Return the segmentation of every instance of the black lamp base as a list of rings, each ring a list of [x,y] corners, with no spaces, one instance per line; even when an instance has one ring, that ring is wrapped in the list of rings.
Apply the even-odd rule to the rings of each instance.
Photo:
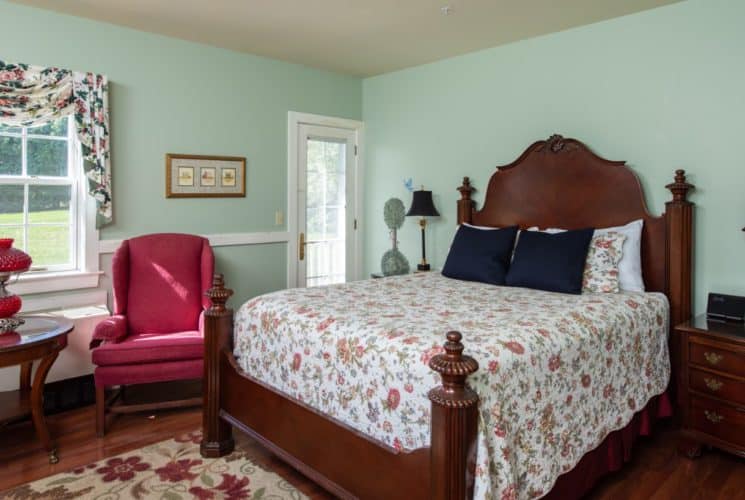
[[[418,264],[417,266],[417,270],[420,271],[430,271],[430,264],[426,263],[428,264]]]

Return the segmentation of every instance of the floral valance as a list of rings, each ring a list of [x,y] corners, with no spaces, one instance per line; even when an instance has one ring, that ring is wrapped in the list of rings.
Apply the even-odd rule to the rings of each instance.
[[[89,184],[88,192],[96,200],[97,212],[96,226],[100,228],[112,221],[111,171],[109,137],[108,82],[105,76],[56,68],[7,63],[0,61],[0,123],[15,126],[34,126],[72,114],[75,120],[77,135],[81,144],[84,170]]]

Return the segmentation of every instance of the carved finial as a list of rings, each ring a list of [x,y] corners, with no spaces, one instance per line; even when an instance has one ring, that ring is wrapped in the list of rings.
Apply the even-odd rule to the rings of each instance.
[[[463,182],[461,186],[456,189],[461,193],[461,200],[471,200],[471,195],[475,190],[470,183],[470,178],[466,176],[463,178]]]
[[[446,352],[446,356],[451,360],[456,360],[461,358],[464,347],[461,342],[462,338],[462,333],[455,331],[451,331],[446,334],[447,342],[443,345]]]
[[[538,152],[547,153],[566,153],[570,151],[573,151],[579,147],[575,144],[573,144],[570,140],[559,134],[553,134],[552,136],[545,140],[537,150]]]
[[[223,274],[216,273],[213,277],[212,287],[207,290],[205,294],[211,301],[211,308],[206,312],[217,314],[227,311],[225,305],[227,301],[233,293],[233,290],[225,288]]]
[[[665,187],[673,193],[673,202],[681,202],[686,201],[688,191],[695,188],[692,184],[688,183],[685,174],[685,170],[679,169],[675,172],[674,182]]]
[[[451,331],[446,334],[447,341],[444,345],[445,353],[434,356],[430,361],[429,367],[441,375],[443,385],[439,388],[434,389],[428,394],[431,400],[441,405],[451,407],[466,407],[477,403],[478,397],[475,393],[466,387],[466,380],[468,376],[478,370],[478,363],[472,357],[463,355],[464,346],[461,342],[462,336],[458,331]]]
[[[555,153],[568,152],[577,149],[577,146],[572,144],[560,134],[553,134],[539,147],[537,151],[542,152],[548,152]]]

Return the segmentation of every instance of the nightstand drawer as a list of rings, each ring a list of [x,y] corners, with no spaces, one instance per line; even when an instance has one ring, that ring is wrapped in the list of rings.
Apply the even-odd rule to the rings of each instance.
[[[739,376],[745,377],[745,354],[732,350],[732,351],[707,344],[702,344],[695,341],[696,337],[690,337],[689,352],[689,359],[691,363]]]
[[[745,382],[730,378],[712,374],[695,368],[690,368],[689,375],[689,389],[712,395],[721,399],[744,405],[745,405]]]
[[[745,411],[740,411],[733,407],[727,406],[707,398],[691,397],[690,419],[693,428],[699,431],[729,442],[739,446],[745,446]]]

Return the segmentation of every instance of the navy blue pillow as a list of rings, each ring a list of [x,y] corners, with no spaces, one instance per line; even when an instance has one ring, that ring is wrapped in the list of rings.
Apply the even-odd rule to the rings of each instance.
[[[517,231],[517,226],[491,230],[483,230],[461,225],[457,231],[450,249],[442,274],[451,278],[470,281],[475,281],[499,285],[504,284]]]
[[[505,283],[510,286],[523,287],[563,293],[580,294],[582,290],[583,273],[590,242],[594,233],[594,229],[582,229],[553,234],[534,231],[522,231],[519,238]]]

